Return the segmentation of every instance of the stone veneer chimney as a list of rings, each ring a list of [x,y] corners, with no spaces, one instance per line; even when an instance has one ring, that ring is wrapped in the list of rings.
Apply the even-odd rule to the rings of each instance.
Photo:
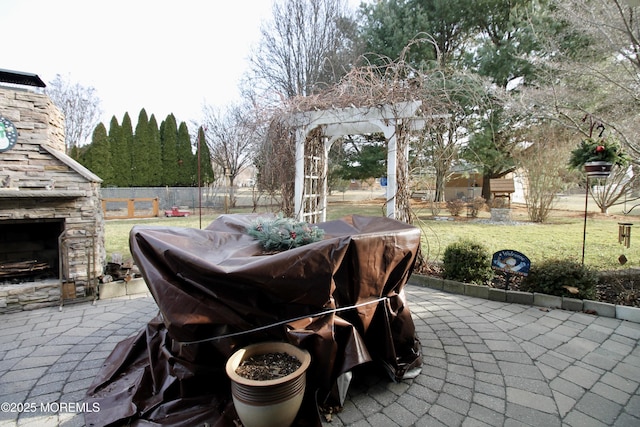
[[[65,154],[64,117],[46,95],[27,89],[0,86],[0,115],[15,124],[18,135],[15,147],[0,153],[0,268],[4,262],[43,259],[49,264],[50,275],[59,279],[57,299],[55,290],[47,290],[44,302],[41,298],[25,297],[13,287],[20,278],[8,278],[0,274],[0,313],[57,304],[67,298],[72,299],[88,297],[97,289],[97,277],[102,274],[106,257],[104,242],[104,222],[100,199],[100,178]],[[27,278],[23,286],[33,286],[38,294],[37,278]]]

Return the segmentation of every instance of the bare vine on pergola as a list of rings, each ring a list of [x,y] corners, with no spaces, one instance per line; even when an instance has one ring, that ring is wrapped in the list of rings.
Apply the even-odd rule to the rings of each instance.
[[[455,100],[456,94],[451,88],[450,82],[454,76],[436,68],[417,69],[404,60],[407,52],[417,43],[432,43],[431,38],[422,38],[414,41],[407,46],[398,60],[392,61],[387,58],[380,58],[383,65],[376,65],[369,63],[351,70],[340,83],[323,91],[309,96],[292,98],[284,101],[274,119],[274,123],[288,123],[288,119],[293,115],[306,112],[339,110],[344,113],[347,109],[352,108],[359,113],[385,108],[395,113],[395,136],[397,153],[396,176],[397,190],[394,197],[396,209],[395,218],[403,221],[412,222],[410,209],[409,160],[408,156],[410,144],[420,143],[420,135],[428,135],[433,132],[442,132],[442,122],[455,122],[462,114],[460,104]],[[286,159],[264,158],[266,169],[277,170],[290,180],[292,176],[290,171],[295,161],[295,148],[291,148]],[[322,132],[309,132],[306,137],[305,150],[318,152],[322,143]],[[410,117],[402,116],[400,109],[410,102],[418,101],[420,106]],[[290,133],[281,135],[280,143],[295,144],[295,138]],[[472,85],[462,90],[468,90],[467,97],[479,86],[474,80],[474,89],[469,89]],[[292,195],[282,194],[284,198]],[[446,129],[453,129],[450,124]],[[273,177],[274,173],[266,173]],[[274,162],[268,165],[269,160]]]

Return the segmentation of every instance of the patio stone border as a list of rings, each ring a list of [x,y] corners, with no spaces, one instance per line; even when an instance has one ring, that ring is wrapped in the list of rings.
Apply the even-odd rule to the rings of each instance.
[[[581,312],[633,322],[640,323],[640,308],[618,305],[602,302],[555,296],[551,295],[493,288],[449,280],[436,277],[413,274],[407,283],[450,293],[464,295],[494,301],[512,303]]]
[[[140,294],[150,294],[149,290],[143,278],[134,278],[127,282],[123,281],[111,282],[98,285],[98,293],[100,301],[101,300]]]
[[[618,305],[602,302],[555,296],[538,293],[533,293],[511,290],[498,289],[429,276],[413,274],[407,283],[455,294],[465,295],[493,301],[535,306],[581,312],[640,323],[640,308]],[[135,278],[128,283],[122,282],[115,282],[99,285],[99,299],[106,299],[144,293],[150,294],[143,278]]]

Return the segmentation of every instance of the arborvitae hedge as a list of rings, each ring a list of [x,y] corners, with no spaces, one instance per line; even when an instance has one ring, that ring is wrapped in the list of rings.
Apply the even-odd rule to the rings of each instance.
[[[173,114],[169,114],[164,122],[162,122],[160,126],[160,137],[162,157],[162,168],[163,172],[161,180],[163,186],[175,186],[178,181],[178,170],[177,147],[177,125],[175,117]]]
[[[89,147],[84,152],[83,156],[81,157],[87,168],[91,170],[97,175],[103,179],[103,185],[112,185],[114,175],[111,160],[110,146],[105,126],[101,123],[95,127],[92,137],[92,141]]]
[[[149,120],[148,127],[148,135],[149,139],[148,144],[148,171],[147,180],[149,186],[156,186],[162,183],[162,174],[164,173],[162,169],[162,150],[160,136],[157,122],[155,116],[152,114]]]
[[[132,163],[133,159],[132,148],[133,150],[133,132],[132,123],[128,111],[123,117],[121,128],[121,135],[123,142],[123,144],[126,148],[126,152],[127,158],[125,159],[126,163],[123,165],[122,172],[124,180],[124,187],[134,186],[132,171],[133,167]]]
[[[125,145],[125,142],[122,136],[122,129],[115,116],[113,116],[110,123],[108,137],[110,145],[110,159],[112,168],[115,172],[111,181],[111,185],[119,187],[125,187],[128,183],[126,176],[127,176],[123,171],[124,168],[130,169],[130,160],[129,147]]]
[[[132,123],[128,112],[124,114],[121,125],[114,116],[111,120],[108,135],[104,126],[101,122],[94,131],[94,137],[91,143],[82,148],[78,161],[103,179],[103,186],[131,187],[144,186],[197,186],[197,154],[193,153],[191,140],[186,123],[182,122],[178,128],[174,114],[168,115],[166,120],[158,126],[155,116],[148,118],[146,111],[141,109],[134,133]],[[201,176],[203,184],[213,182],[213,175],[208,148],[204,142],[201,146]]]
[[[196,158],[192,151],[191,142],[188,130],[186,123],[183,122],[179,125],[177,137],[177,154],[179,169],[177,186],[193,186],[197,185],[197,171]]]

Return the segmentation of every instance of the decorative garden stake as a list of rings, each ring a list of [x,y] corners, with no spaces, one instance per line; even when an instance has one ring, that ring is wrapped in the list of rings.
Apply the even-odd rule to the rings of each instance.
[[[495,270],[503,272],[505,276],[505,290],[509,290],[510,280],[512,275],[523,276],[527,276],[530,269],[531,263],[528,257],[518,251],[512,250],[501,250],[493,254],[491,268]]]

